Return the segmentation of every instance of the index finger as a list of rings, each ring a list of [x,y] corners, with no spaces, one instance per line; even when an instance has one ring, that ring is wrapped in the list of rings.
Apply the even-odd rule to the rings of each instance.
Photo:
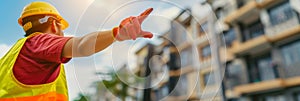
[[[153,8],[149,8],[146,10],[138,16],[138,19],[141,24],[147,16],[153,11]]]

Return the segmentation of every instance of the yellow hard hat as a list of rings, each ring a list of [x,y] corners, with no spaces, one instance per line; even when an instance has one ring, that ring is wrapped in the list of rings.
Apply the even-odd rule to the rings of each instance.
[[[67,28],[69,25],[67,21],[62,17],[61,16],[60,14],[55,7],[50,4],[46,2],[38,1],[34,2],[33,2],[29,4],[24,7],[21,15],[19,19],[18,20],[19,25],[21,25],[22,27],[23,18],[34,15],[45,15],[43,14],[50,15],[54,15],[58,20],[59,18],[61,25],[62,23],[62,28],[63,30]]]

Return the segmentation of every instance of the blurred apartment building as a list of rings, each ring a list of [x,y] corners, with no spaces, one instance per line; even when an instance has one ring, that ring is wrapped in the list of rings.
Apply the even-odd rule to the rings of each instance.
[[[208,23],[209,16],[205,14],[205,19],[202,20],[204,24],[202,26],[195,20],[191,14],[191,10],[187,9],[181,12],[171,23],[171,27],[169,31],[164,34],[165,35],[160,37],[164,40],[160,46],[146,45],[142,48],[136,52],[138,62],[138,68],[147,68],[147,65],[150,65],[151,72],[151,80],[153,85],[158,82],[160,83],[151,89],[151,100],[185,101],[186,100],[203,100],[201,101],[210,100],[220,100],[219,87],[216,85],[218,81],[215,80],[217,72],[213,71],[218,68],[213,68],[211,64],[211,53],[210,48],[209,41],[205,33],[210,33],[208,29]],[[144,69],[139,69],[142,71],[147,71]],[[144,62],[149,60],[149,63]],[[147,58],[153,58],[148,60]],[[157,64],[155,65],[151,65],[152,64]]]
[[[207,3],[199,3],[199,7],[194,7],[190,10],[183,10],[171,23],[171,30],[164,35],[165,43],[159,46],[161,48],[153,48],[159,54],[163,54],[166,58],[162,67],[167,67],[169,78],[164,80],[159,87],[152,89],[154,96],[158,99],[168,96],[177,100],[183,99],[196,100],[214,100],[218,101],[223,99],[222,95],[225,95],[226,100],[231,101],[300,101],[300,24],[299,9],[296,5],[300,5],[298,1],[294,0],[207,0]],[[212,42],[212,38],[218,38],[219,48],[219,59],[222,65],[216,65],[215,57],[211,46]],[[223,81],[224,85],[223,90],[220,84],[220,68],[225,70]],[[211,13],[215,14],[216,19],[212,17]],[[160,76],[157,76],[152,79],[159,79]],[[218,35],[215,37],[210,34]]]
[[[182,100],[186,100],[190,99],[199,100],[198,96],[199,96],[200,86],[196,83],[199,79],[199,75],[197,67],[197,57],[192,53],[196,52],[196,49],[194,50],[193,42],[191,38],[192,28],[191,24],[192,20],[192,16],[190,14],[190,10],[183,10],[171,23],[171,29],[160,38],[164,41],[160,45],[156,46],[150,44],[146,45],[142,48],[136,52],[138,63],[139,68],[146,68],[148,64],[151,69],[151,84],[155,86],[151,90],[151,100],[157,101],[160,100],[178,101]],[[141,69],[141,71],[146,71],[145,69]],[[149,60],[149,63],[144,62]],[[146,59],[150,57],[152,59]],[[146,74],[145,72],[141,74]]]
[[[220,34],[220,39],[224,38],[224,43],[220,49],[226,49],[226,55],[219,55],[223,58],[222,63],[226,65],[224,80],[225,84],[225,92],[227,100],[232,101],[300,101],[300,55],[300,41],[299,10],[296,5],[300,5],[298,0],[208,0],[212,7],[217,17],[217,23],[227,26],[226,30],[222,30],[214,34]]]
[[[139,101],[145,100],[159,101],[157,100],[179,101],[192,100],[211,101],[300,101],[300,31],[299,0],[207,0],[203,3],[198,3],[190,9],[183,10],[170,24],[171,28],[160,38],[164,41],[158,46],[148,44],[136,51],[137,61],[136,75],[149,78],[140,86],[149,87],[149,89],[141,90],[134,90],[135,93],[130,95],[137,96],[131,99]]]

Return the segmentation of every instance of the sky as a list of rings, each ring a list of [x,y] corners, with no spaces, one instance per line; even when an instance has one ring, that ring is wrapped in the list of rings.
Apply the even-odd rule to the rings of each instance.
[[[66,66],[67,77],[69,89],[70,100],[74,100],[80,92],[86,93],[92,91],[90,86],[93,81],[100,80],[94,73],[116,70],[123,64],[127,64],[131,67],[135,67],[135,57],[133,53],[146,42],[156,43],[160,42],[155,38],[165,33],[170,26],[169,21],[173,19],[184,8],[199,4],[201,0],[145,0],[134,1],[126,0],[42,0],[50,3],[56,7],[61,14],[70,24],[69,28],[64,31],[66,36],[70,36],[79,37],[95,31],[108,30],[118,25],[121,20],[130,16],[135,16],[142,12],[149,7],[153,7],[155,9],[152,13],[145,21],[142,26],[142,29],[151,32],[155,35],[153,39],[140,39],[133,41],[116,42],[108,48],[98,53],[88,57],[80,58],[73,58]],[[8,0],[4,1],[0,1],[0,14],[1,12],[0,21],[0,57],[2,57],[18,39],[22,38],[24,34],[22,27],[18,25],[17,20],[19,18],[24,6],[35,0]]]

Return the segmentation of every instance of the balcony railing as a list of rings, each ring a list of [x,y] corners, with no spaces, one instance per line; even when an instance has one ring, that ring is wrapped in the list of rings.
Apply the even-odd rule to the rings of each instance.
[[[268,41],[267,37],[264,35],[257,37],[247,41],[243,43],[235,41],[234,40],[233,44],[231,48],[231,51],[235,54],[242,54],[252,52],[258,52],[256,51],[266,49],[271,47],[270,43]]]
[[[247,3],[243,6],[237,10],[228,15],[224,20],[225,23],[230,23],[238,21],[247,20],[248,20],[249,17],[254,15],[258,15],[259,13],[258,5],[255,1],[251,1]]]
[[[288,87],[298,85],[300,84],[300,73],[299,75],[300,69],[300,63],[296,63],[286,67],[272,67],[273,69],[273,74],[275,74],[277,70],[277,72],[279,76],[278,78],[267,80],[262,80],[258,82],[248,83],[246,83],[240,82],[244,80],[241,78],[239,78],[243,75],[247,75],[245,74],[243,74],[226,77],[226,83],[225,81],[226,87],[226,89],[231,89],[235,92],[233,93],[242,94],[256,92],[264,91],[272,89]],[[266,75],[269,75],[271,73],[266,73]]]
[[[243,40],[244,41],[246,41],[262,35],[264,34],[264,27],[262,23],[261,23],[259,19],[258,21],[256,21],[250,25],[244,26],[244,28],[242,28],[243,34],[242,32]]]
[[[289,78],[293,77],[300,76],[300,63],[295,63],[293,64],[288,66],[284,68],[284,67],[280,69],[282,69],[282,73],[280,74],[284,77],[282,78]]]

